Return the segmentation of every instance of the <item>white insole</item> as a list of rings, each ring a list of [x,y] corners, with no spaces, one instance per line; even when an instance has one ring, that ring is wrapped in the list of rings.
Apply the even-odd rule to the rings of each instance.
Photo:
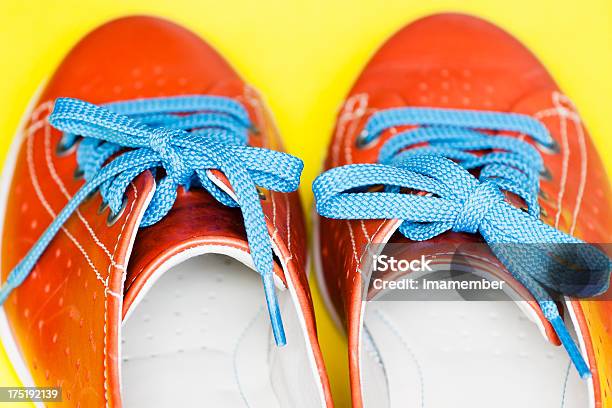
[[[125,406],[129,408],[152,407],[254,407],[317,406],[318,400],[317,386],[310,373],[304,339],[300,329],[295,309],[288,291],[278,292],[288,343],[287,347],[279,348],[275,346],[266,309],[261,279],[259,275],[241,263],[227,256],[208,254],[189,259],[163,274],[124,322],[122,338],[122,393]]]
[[[366,407],[489,408],[522,408],[527,407],[588,408],[587,383],[579,378],[563,347],[555,347],[545,340],[535,326],[512,301],[463,301],[459,299],[452,301],[370,301],[366,307],[362,340],[362,389]]]

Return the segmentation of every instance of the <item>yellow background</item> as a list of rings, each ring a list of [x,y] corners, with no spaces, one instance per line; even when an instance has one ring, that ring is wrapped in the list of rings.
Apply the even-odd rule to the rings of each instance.
[[[355,78],[369,57],[382,41],[403,25],[423,15],[443,11],[462,11],[488,18],[513,33],[537,54],[579,108],[607,164],[609,174],[612,165],[612,0],[313,0],[307,1],[271,0],[0,0],[0,160],[3,160],[20,118],[32,94],[41,80],[49,75],[72,45],[87,32],[107,20],[126,14],[145,13],[167,17],[197,32],[220,50],[247,80],[256,86],[266,97],[275,115],[289,152],[299,155],[306,163],[302,187],[306,208],[310,208],[312,198],[309,187],[320,166],[337,110]],[[321,340],[338,407],[348,407],[345,340],[332,324],[315,289],[315,300]],[[17,381],[0,346],[0,386],[15,385]]]

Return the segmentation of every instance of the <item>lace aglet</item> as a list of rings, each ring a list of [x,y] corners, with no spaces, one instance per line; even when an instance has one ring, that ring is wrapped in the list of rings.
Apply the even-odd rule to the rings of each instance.
[[[567,352],[572,362],[576,368],[579,374],[582,379],[587,379],[592,376],[590,370],[577,345],[567,329],[563,320],[559,315],[549,320]]]
[[[280,347],[287,345],[286,338],[278,301],[276,294],[273,277],[273,273],[264,273],[262,276],[266,301],[276,345]]]

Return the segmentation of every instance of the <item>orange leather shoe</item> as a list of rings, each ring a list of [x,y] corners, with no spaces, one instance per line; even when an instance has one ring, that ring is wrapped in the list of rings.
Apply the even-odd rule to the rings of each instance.
[[[274,123],[257,92],[242,81],[225,60],[197,36],[167,21],[146,17],[129,17],[110,22],[88,35],[69,54],[33,102],[9,154],[2,179],[2,296],[7,296],[1,310],[1,339],[24,385],[61,387],[64,407],[253,406],[331,406],[331,397],[316,332],[313,310],[305,269],[306,253],[305,232],[297,186],[302,162],[284,153]],[[69,217],[61,209],[72,206]],[[53,220],[68,218],[57,226]],[[268,316],[272,316],[273,337]]]
[[[385,407],[416,406],[439,407],[612,407],[612,304],[606,293],[609,282],[609,259],[603,258],[605,265],[588,291],[561,289],[556,274],[549,275],[531,258],[505,257],[503,242],[565,243],[595,249],[575,239],[596,243],[612,243],[611,190],[603,165],[577,111],[538,60],[513,37],[490,23],[466,15],[442,14],[425,18],[403,28],[382,46],[361,73],[339,113],[323,174],[313,183],[318,213],[314,246],[318,277],[329,307],[348,331],[351,390],[354,407]],[[468,247],[474,273],[509,284],[503,294],[518,302],[466,302],[446,297],[444,302],[395,300],[371,301],[384,295],[385,289],[372,288],[370,256],[390,247],[408,257],[428,256],[440,272],[450,265],[456,246]],[[556,306],[547,288],[568,294]],[[413,276],[406,273],[386,274],[391,282]],[[579,294],[598,295],[606,300],[577,300]]]

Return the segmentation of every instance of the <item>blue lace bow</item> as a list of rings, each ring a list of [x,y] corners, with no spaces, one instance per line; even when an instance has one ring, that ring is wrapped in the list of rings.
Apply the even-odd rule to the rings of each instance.
[[[82,135],[77,152],[79,168],[86,181],[53,221],[19,264],[12,270],[0,291],[0,304],[25,280],[48,245],[69,217],[86,198],[99,189],[104,203],[108,204],[112,214],[118,214],[124,204],[126,188],[133,179],[146,170],[151,170],[159,180],[151,201],[139,226],[144,227],[157,223],[170,211],[176,199],[178,186],[204,188],[216,199],[225,205],[241,209],[253,263],[262,277],[265,295],[275,340],[278,345],[287,344],[274,286],[272,246],[261,205],[257,187],[288,193],[297,189],[303,165],[301,160],[285,153],[248,146],[248,131],[252,126],[244,106],[229,98],[209,96],[182,96],[166,98],[157,98],[111,103],[101,107],[75,99],[59,98],[49,119],[52,126],[65,132],[59,147],[66,150],[74,145]],[[227,192],[212,181],[207,172],[218,169],[228,180],[234,192]]]
[[[330,169],[318,177],[313,184],[317,210],[324,217],[340,219],[403,219],[399,231],[409,239],[417,241],[426,240],[448,231],[479,233],[510,273],[534,295],[547,319],[555,330],[581,376],[585,378],[590,376],[589,368],[567,329],[551,294],[555,292],[578,297],[587,297],[603,293],[608,289],[611,265],[608,257],[595,247],[588,245],[568,246],[563,244],[579,244],[583,242],[540,221],[540,208],[538,203],[539,177],[547,172],[537,149],[528,142],[509,135],[492,135],[484,131],[516,132],[527,135],[536,143],[553,150],[556,146],[547,129],[538,121],[526,115],[506,113],[426,108],[399,108],[378,112],[371,116],[358,140],[360,146],[365,147],[374,142],[384,130],[397,126],[417,126],[398,133],[387,140],[379,151],[379,164],[354,164]],[[526,212],[508,203],[502,190],[514,193],[527,204]],[[574,263],[581,259],[582,275],[568,267],[568,263]],[[367,191],[371,186],[385,186],[382,191]],[[468,170],[478,170],[478,178],[471,174]],[[409,193],[415,191],[429,194]]]

